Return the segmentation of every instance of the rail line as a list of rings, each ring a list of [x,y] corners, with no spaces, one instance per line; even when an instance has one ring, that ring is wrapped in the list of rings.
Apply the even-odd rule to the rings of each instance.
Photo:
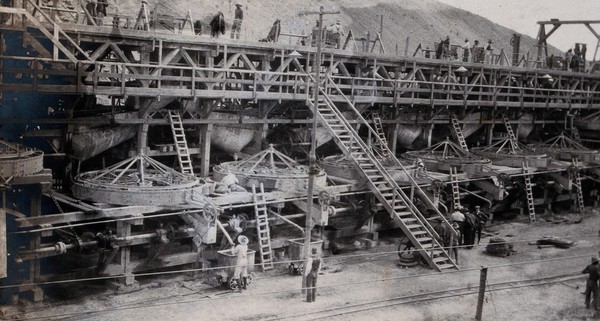
[[[322,310],[267,319],[268,321],[283,320],[330,320],[331,318],[340,317],[372,310],[391,308],[400,304],[407,304],[437,300],[461,296],[474,295],[478,295],[478,287],[469,287],[465,288],[456,288],[420,294],[400,296],[383,300],[358,303],[351,305],[346,305]],[[581,279],[583,275],[564,274],[557,276],[533,279],[488,283],[486,288],[486,292],[494,292],[525,287],[540,286],[555,283],[559,283],[572,280]]]

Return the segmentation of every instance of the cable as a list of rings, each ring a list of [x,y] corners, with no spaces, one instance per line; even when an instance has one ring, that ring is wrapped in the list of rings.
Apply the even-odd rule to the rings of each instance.
[[[61,284],[75,282],[79,282],[120,278],[123,278],[127,276],[101,276],[95,277],[76,279],[26,283],[0,286],[0,289],[17,287],[22,286],[49,285],[54,284]],[[144,273],[134,274],[134,276],[147,276],[166,275],[184,273],[227,269],[236,267],[236,265],[231,265],[229,266],[222,266],[206,268],[198,268],[173,271],[150,272]],[[369,253],[365,253],[343,256],[344,257],[336,256],[322,258],[323,262],[330,259],[342,258],[372,256],[381,256],[393,254],[397,254],[399,251],[388,251],[390,252]],[[280,264],[301,263],[305,260],[288,260],[286,261],[274,262],[274,264]],[[529,260],[524,262],[518,262],[502,265],[498,265],[493,267],[506,267],[516,265],[528,264]],[[497,244],[510,243],[529,242],[536,239],[524,239],[522,240],[508,241],[501,243],[494,243]],[[555,259],[546,259],[546,261],[539,261],[540,262],[547,262],[564,259],[562,258]],[[590,255],[580,255],[582,256],[564,257],[567,258],[575,258],[586,257]],[[583,234],[580,236],[598,236],[594,233]],[[450,271],[443,272],[445,273],[453,273],[459,271],[469,271],[469,269],[465,270]],[[405,252],[418,252],[423,250],[414,249]],[[251,266],[261,266],[261,263],[256,263]],[[486,245],[477,245],[477,247],[482,247]],[[464,245],[460,248],[469,247]],[[444,249],[448,249],[448,247],[444,247]],[[539,262],[537,261],[530,261],[533,262]]]
[[[141,305],[137,306],[113,307],[109,309],[102,309],[80,313],[75,313],[27,318],[21,320],[32,320],[54,318],[79,316],[111,311],[127,310],[154,307],[192,303],[202,301],[206,301],[237,298],[253,296],[259,296],[273,294],[278,294],[298,291],[298,289],[287,290],[273,291],[259,293],[245,294],[237,294],[225,297],[218,297],[204,298],[197,300],[191,300],[150,304]],[[456,288],[448,290],[437,291],[399,297],[376,302],[376,303],[403,299],[420,297],[439,293],[454,292],[462,290],[468,290],[472,287],[469,286],[465,288]],[[417,302],[448,298],[470,294],[477,294],[478,290],[465,293],[455,294],[431,298],[423,298],[400,303],[399,304],[415,303]],[[493,284],[489,284],[490,287],[509,283],[516,283],[530,281],[553,279],[568,277],[569,274],[528,280],[505,281]],[[488,291],[497,291],[530,286],[538,286],[558,282],[563,282],[562,281],[548,281],[540,284],[522,285],[518,285],[495,289],[488,288]],[[334,286],[327,285],[325,286],[318,286],[317,289]],[[354,306],[369,304],[374,303],[363,303],[361,304],[355,304]],[[583,277],[582,276],[572,277],[574,279]],[[283,318],[277,318],[269,320],[278,320]],[[343,306],[340,308],[345,308],[348,306]],[[383,307],[374,307],[378,309]]]

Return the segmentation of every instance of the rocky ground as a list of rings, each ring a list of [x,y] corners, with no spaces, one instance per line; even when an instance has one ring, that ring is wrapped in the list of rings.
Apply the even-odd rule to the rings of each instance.
[[[460,271],[439,273],[423,266],[409,268],[397,267],[396,240],[393,236],[382,237],[378,246],[369,250],[358,250],[324,258],[323,272],[319,279],[317,303],[306,303],[300,291],[300,277],[287,275],[287,264],[281,264],[267,273],[256,272],[256,277],[250,289],[240,294],[213,287],[203,282],[204,274],[194,277],[188,273],[138,278],[136,286],[108,289],[105,282],[94,285],[69,286],[62,289],[62,299],[49,299],[42,303],[26,305],[21,312],[15,310],[10,318],[56,320],[306,320],[320,319],[319,315],[306,313],[370,302],[395,302],[390,299],[453,289],[470,289],[473,294],[454,296],[450,295],[440,299],[398,304],[389,307],[322,318],[331,320],[472,320],[475,314],[481,266],[488,266],[488,289],[495,290],[486,293],[483,314],[483,320],[587,320],[593,318],[593,311],[585,309],[583,302],[584,278],[579,272],[589,263],[591,256],[598,254],[599,244],[598,228],[600,217],[597,213],[585,217],[580,224],[577,217],[547,217],[533,224],[506,222],[489,227],[487,236],[482,239],[480,247],[459,251]],[[514,252],[508,258],[485,255],[484,250],[491,236],[500,236],[514,243]],[[568,249],[536,246],[529,243],[545,236],[555,236],[574,241],[575,245]],[[493,285],[500,282],[528,280],[561,277],[548,284],[499,290]]]

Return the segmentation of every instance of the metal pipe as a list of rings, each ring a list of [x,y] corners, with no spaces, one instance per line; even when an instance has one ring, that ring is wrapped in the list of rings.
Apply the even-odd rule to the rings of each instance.
[[[287,218],[271,210],[268,211],[273,215],[278,216],[276,217],[280,218],[289,224],[297,228],[304,234],[305,230],[303,228],[291,221]],[[301,216],[304,216],[304,214],[301,214]]]

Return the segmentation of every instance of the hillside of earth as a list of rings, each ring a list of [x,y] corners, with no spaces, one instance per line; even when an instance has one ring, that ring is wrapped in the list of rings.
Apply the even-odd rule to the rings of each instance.
[[[465,39],[469,39],[471,44],[477,39],[483,46],[491,39],[497,50],[504,49],[508,54],[511,50],[510,39],[514,31],[475,14],[432,0],[374,0],[370,1],[358,0],[307,0],[303,1],[283,0],[214,0],[210,1],[168,0],[148,0],[148,9],[162,16],[184,18],[189,12],[193,20],[201,20],[204,28],[204,35],[208,33],[208,24],[213,16],[219,11],[223,12],[229,30],[233,20],[235,4],[240,3],[244,12],[244,18],[241,36],[243,40],[251,41],[265,38],[275,20],[280,18],[283,34],[309,34],[319,16],[315,14],[300,14],[307,11],[318,11],[320,5],[327,11],[339,11],[339,14],[325,15],[325,27],[334,24],[339,20],[345,32],[352,31],[356,38],[364,38],[368,31],[372,40],[381,27],[381,16],[383,15],[382,39],[387,53],[404,55],[405,51],[411,56],[419,44],[424,48],[433,48],[433,43],[449,36],[452,44],[463,44]],[[140,7],[140,0],[119,0],[117,4],[112,2],[108,9],[114,14],[118,11],[119,15],[136,17]],[[536,53],[535,39],[527,36],[522,36],[521,53],[530,52],[533,57]],[[280,38],[280,42],[297,41],[285,37]],[[558,52],[555,48],[550,49],[554,52]]]

